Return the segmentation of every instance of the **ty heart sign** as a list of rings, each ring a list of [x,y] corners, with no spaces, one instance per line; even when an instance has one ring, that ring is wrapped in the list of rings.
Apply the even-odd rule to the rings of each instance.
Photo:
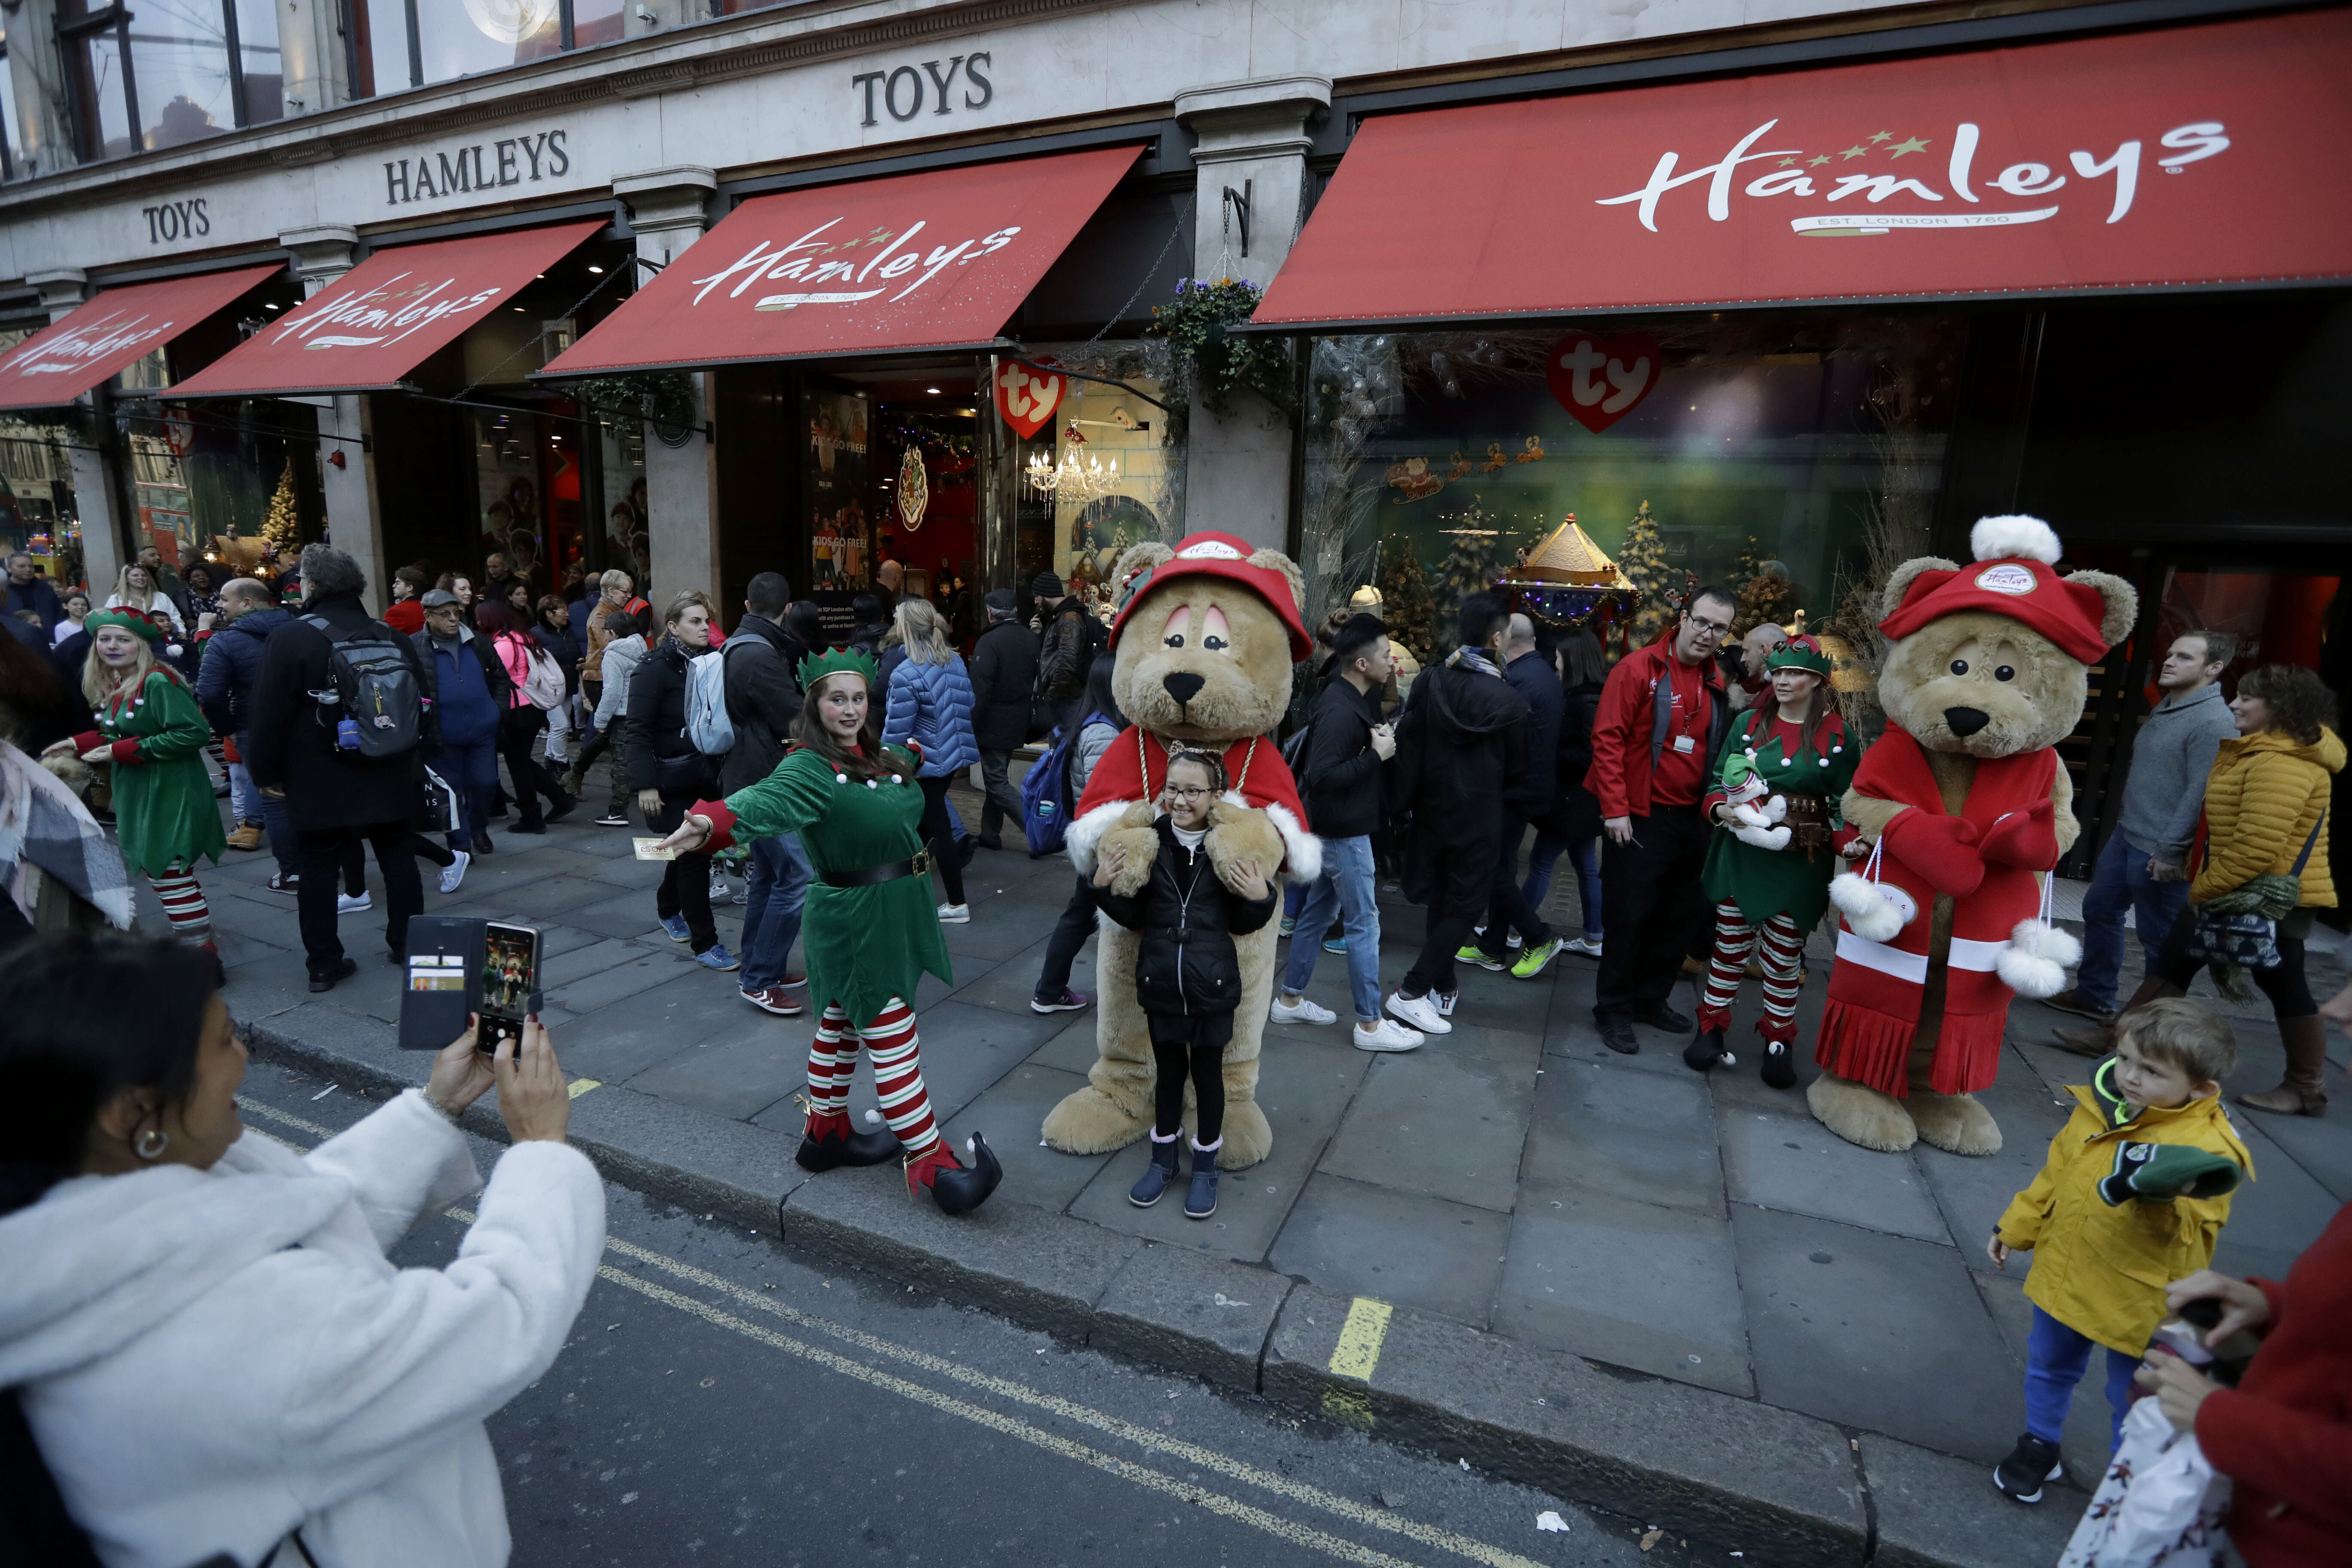
[[[1066,389],[1065,377],[1017,361],[1002,364],[995,377],[994,401],[1004,420],[1024,440],[1034,437],[1051,421]]]
[[[1591,433],[1601,434],[1637,405],[1656,384],[1663,368],[1663,353],[1654,339],[1637,332],[1604,338],[1585,332],[1572,332],[1553,344],[1547,358],[1547,381],[1559,403]]]

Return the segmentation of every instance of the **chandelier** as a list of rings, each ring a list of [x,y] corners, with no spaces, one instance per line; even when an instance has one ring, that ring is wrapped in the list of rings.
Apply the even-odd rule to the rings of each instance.
[[[1107,462],[1090,453],[1082,458],[1074,448],[1066,448],[1058,464],[1043,449],[1031,454],[1024,477],[1033,494],[1042,499],[1049,497],[1081,505],[1110,492],[1120,481],[1116,458]]]

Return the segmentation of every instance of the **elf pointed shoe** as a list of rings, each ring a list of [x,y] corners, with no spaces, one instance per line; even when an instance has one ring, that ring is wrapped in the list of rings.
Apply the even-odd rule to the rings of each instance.
[[[981,1133],[971,1133],[969,1147],[975,1160],[972,1168],[961,1167],[944,1139],[921,1157],[908,1161],[905,1169],[910,1195],[922,1187],[929,1187],[940,1211],[950,1215],[961,1215],[979,1207],[1003,1180],[1003,1168]]]
[[[2315,1015],[2278,1023],[2288,1062],[2282,1084],[2273,1090],[2239,1095],[2239,1102],[2249,1109],[2281,1115],[2324,1116],[2328,1100],[2325,1087],[2326,1048],[2323,1019]]]
[[[1685,1049],[1683,1058],[1686,1066],[1695,1071],[1706,1072],[1718,1066],[1735,1066],[1735,1058],[1725,1047],[1725,1031],[1719,1027],[1702,1027]]]
[[[846,1113],[808,1112],[803,1141],[795,1157],[798,1163],[810,1172],[823,1172],[844,1166],[861,1167],[885,1163],[901,1152],[898,1139],[886,1126],[865,1131],[853,1131]]]

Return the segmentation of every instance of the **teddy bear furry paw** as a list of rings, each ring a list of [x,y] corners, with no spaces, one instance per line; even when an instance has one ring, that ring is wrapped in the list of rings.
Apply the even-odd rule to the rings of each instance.
[[[1901,1153],[1916,1142],[1919,1131],[1904,1102],[1860,1083],[1822,1072],[1807,1089],[1807,1104],[1819,1121],[1848,1142],[1882,1152]]]
[[[2002,1134],[1991,1113],[1972,1096],[1966,1094],[1947,1095],[1916,1089],[1905,1103],[1919,1137],[1931,1145],[1955,1154],[1978,1157],[1999,1152],[2003,1145]]]
[[[1144,826],[1120,826],[1105,834],[1096,853],[1101,857],[1115,846],[1125,847],[1126,861],[1109,885],[1108,890],[1122,897],[1132,897],[1141,891],[1150,876],[1160,847],[1158,834],[1147,822]]]
[[[1268,1157],[1274,1135],[1264,1111],[1254,1100],[1228,1102],[1223,1125],[1223,1142],[1217,1163],[1221,1171],[1234,1171],[1253,1166]]]
[[[1275,879],[1286,852],[1280,835],[1265,811],[1219,802],[1210,809],[1210,828],[1203,845],[1220,876],[1235,860],[1254,859],[1269,881]]]
[[[1048,1113],[1043,1124],[1042,1136],[1054,1148],[1072,1154],[1091,1155],[1121,1149],[1147,1133],[1151,1120],[1148,1111],[1132,1112],[1091,1083],[1069,1094]]]

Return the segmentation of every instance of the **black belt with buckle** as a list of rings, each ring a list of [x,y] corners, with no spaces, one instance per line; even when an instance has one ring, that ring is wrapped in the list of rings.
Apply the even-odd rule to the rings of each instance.
[[[910,859],[877,865],[845,872],[819,869],[817,874],[827,886],[844,889],[882,884],[906,877],[928,875],[931,866],[931,858],[928,849],[919,851]]]

